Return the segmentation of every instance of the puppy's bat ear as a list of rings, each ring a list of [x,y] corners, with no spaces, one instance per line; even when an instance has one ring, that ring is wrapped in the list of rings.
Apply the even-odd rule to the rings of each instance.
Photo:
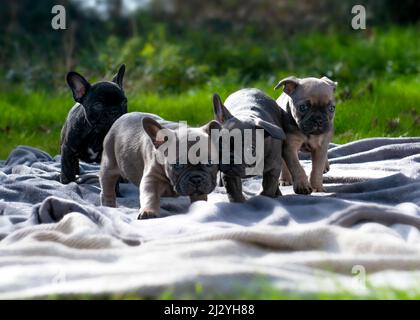
[[[88,81],[81,75],[76,72],[70,71],[67,75],[66,79],[68,84],[72,91],[73,95],[75,101],[81,103],[81,102],[86,95],[89,89],[90,89],[90,85]]]
[[[116,83],[121,89],[122,91],[123,89],[123,79],[125,72],[126,67],[125,64],[122,64],[119,69],[116,75],[113,77],[112,82]]]
[[[203,131],[207,133],[209,135],[211,135],[211,130],[221,130],[221,124],[218,122],[214,120],[211,121],[205,125],[201,127]]]
[[[163,127],[157,122],[153,119],[148,117],[145,117],[142,121],[143,127],[146,133],[147,133],[156,149],[160,147],[165,141],[165,136],[163,133]]]
[[[284,140],[286,139],[286,136],[283,130],[283,129],[276,125],[274,125],[266,121],[259,119],[258,118],[255,122],[256,127],[259,128],[264,129],[266,133],[270,136],[275,139]]]
[[[325,82],[333,88],[333,91],[335,91],[338,84],[338,82],[335,82],[328,78],[328,77],[325,76],[320,79]]]
[[[299,85],[300,79],[294,76],[290,76],[292,77],[288,77],[280,81],[279,82],[275,87],[274,89],[276,90],[281,87],[284,86],[284,87],[283,91],[287,94],[289,95],[291,94],[295,91],[297,86]]]
[[[222,124],[229,119],[233,117],[224,105],[219,95],[214,93],[213,98],[213,107],[215,118],[218,122]]]

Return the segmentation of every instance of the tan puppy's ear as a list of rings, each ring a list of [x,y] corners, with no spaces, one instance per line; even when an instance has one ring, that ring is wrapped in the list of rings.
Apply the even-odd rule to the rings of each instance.
[[[333,91],[335,91],[338,84],[338,82],[335,82],[328,78],[328,77],[325,76],[320,79],[325,82],[333,88]]]
[[[214,93],[213,98],[213,107],[215,118],[220,124],[222,124],[229,119],[233,117],[224,105],[219,95]]]
[[[282,80],[276,85],[274,89],[276,90],[282,86],[284,86],[284,87],[283,91],[287,94],[289,95],[293,93],[296,89],[299,84],[300,80],[300,79],[294,76],[290,76]]]
[[[151,118],[145,117],[142,122],[144,130],[146,131],[156,149],[160,147],[165,141],[165,136],[161,130],[164,128],[157,122],[153,119]]]

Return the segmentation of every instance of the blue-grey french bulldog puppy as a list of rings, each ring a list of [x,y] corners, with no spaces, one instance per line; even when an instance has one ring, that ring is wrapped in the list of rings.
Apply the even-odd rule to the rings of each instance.
[[[69,113],[62,129],[61,134],[61,172],[60,181],[65,184],[75,181],[76,177],[79,173],[79,160],[89,163],[100,163],[103,147],[103,141],[107,133],[113,124],[119,117],[127,112],[127,99],[124,93],[123,86],[123,79],[125,71],[125,64],[119,68],[118,72],[111,81],[101,81],[91,85],[83,76],[75,72],[69,72],[67,75],[67,82],[72,91],[74,99],[76,103]]]
[[[105,206],[116,207],[115,187],[120,176],[128,180],[139,188],[140,198],[140,208],[139,219],[159,217],[160,213],[160,197],[190,196],[190,201],[207,200],[207,195],[213,191],[216,185],[218,166],[214,158],[218,153],[218,144],[208,137],[212,130],[220,131],[220,124],[213,120],[201,128],[187,128],[181,132],[177,123],[166,121],[159,117],[148,113],[133,112],[123,116],[116,121],[105,138],[103,155],[99,177],[102,190],[101,195],[101,203]],[[197,136],[203,143],[203,161],[193,163],[188,154],[194,145],[196,147]],[[172,154],[172,160],[163,148],[163,143],[167,143],[177,151]],[[172,134],[173,140],[167,140],[161,134],[163,129]],[[184,150],[184,160],[180,158]],[[179,146],[184,144],[185,150]]]
[[[242,89],[231,94],[223,103],[217,94],[214,95],[213,100],[215,119],[222,124],[222,128],[226,129],[231,132],[235,129],[239,129],[243,138],[245,135],[245,129],[251,130],[254,136],[258,129],[264,129],[263,144],[263,173],[262,190],[261,194],[270,197],[275,197],[281,195],[279,188],[279,179],[281,171],[282,161],[282,150],[283,140],[287,137],[281,127],[281,112],[276,102],[261,91],[257,89]],[[243,142],[242,148],[237,155],[238,149],[232,148],[233,140],[230,144],[230,161],[226,164],[221,159],[220,168],[222,179],[231,202],[244,202],[245,198],[242,191],[242,184],[241,179],[251,175],[246,175],[246,170],[249,165],[244,161],[240,164],[233,162],[235,158],[243,159],[247,149],[251,149],[251,153],[255,156],[258,149],[256,144],[258,140],[254,139],[249,143]]]
[[[287,137],[283,147],[283,156],[285,163],[282,170],[281,181],[282,185],[288,185],[293,184],[294,192],[300,194],[309,194],[314,191],[317,192],[324,192],[323,181],[323,174],[329,170],[329,165],[327,156],[329,143],[331,142],[333,131],[333,124],[336,106],[334,95],[336,89],[337,83],[325,77],[320,79],[316,78],[306,78],[300,79],[292,76],[281,80],[274,89],[282,87],[284,92],[276,101],[285,113],[282,125]],[[312,169],[309,180],[304,170],[299,162],[298,151],[310,152],[312,159]]]

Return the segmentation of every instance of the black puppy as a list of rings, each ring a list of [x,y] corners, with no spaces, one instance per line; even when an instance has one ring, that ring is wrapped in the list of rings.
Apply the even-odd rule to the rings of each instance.
[[[114,122],[122,115],[127,113],[127,99],[123,90],[123,78],[125,71],[125,65],[122,65],[112,80],[98,82],[92,85],[82,76],[74,71],[67,74],[67,82],[72,91],[74,99],[77,102],[70,111],[65,122],[61,132],[61,172],[60,181],[64,184],[74,181],[79,173],[79,160],[89,163],[100,163],[103,147],[103,140]]]

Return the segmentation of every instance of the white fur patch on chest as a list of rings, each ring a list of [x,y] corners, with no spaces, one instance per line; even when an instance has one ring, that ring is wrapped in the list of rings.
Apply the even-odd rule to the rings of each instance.
[[[98,154],[98,152],[94,152],[91,148],[87,148],[89,149],[87,150],[89,155],[89,157],[91,160],[95,160],[97,158]]]

